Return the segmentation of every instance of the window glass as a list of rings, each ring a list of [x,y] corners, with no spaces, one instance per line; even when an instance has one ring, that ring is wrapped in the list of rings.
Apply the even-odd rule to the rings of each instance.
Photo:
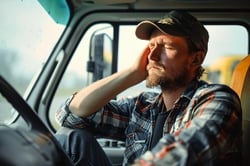
[[[35,74],[39,71],[42,66],[42,63],[46,60],[53,48],[64,28],[64,25],[56,24],[48,14],[37,1],[5,0],[1,0],[0,11],[1,18],[0,27],[0,32],[1,36],[0,45],[0,73],[22,96]],[[0,106],[1,110],[0,115],[0,122],[7,121],[16,113],[10,110],[11,107],[7,106],[1,95],[0,100]]]

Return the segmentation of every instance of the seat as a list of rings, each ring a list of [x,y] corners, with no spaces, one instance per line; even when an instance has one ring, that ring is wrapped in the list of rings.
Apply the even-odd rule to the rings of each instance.
[[[243,138],[242,150],[243,158],[243,165],[246,165],[250,163],[250,102],[249,98],[250,94],[250,54],[242,60],[240,62],[236,67],[233,74],[231,84],[231,88],[234,89],[239,96],[241,100],[243,114],[242,115],[243,120],[242,118]]]

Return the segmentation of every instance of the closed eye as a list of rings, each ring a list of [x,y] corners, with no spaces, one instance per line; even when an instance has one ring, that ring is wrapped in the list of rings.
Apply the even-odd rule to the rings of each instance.
[[[175,47],[170,45],[164,45],[164,48],[167,49],[175,49]]]

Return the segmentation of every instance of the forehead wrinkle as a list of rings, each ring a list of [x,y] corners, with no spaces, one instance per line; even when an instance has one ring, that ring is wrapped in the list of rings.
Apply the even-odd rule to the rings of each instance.
[[[168,39],[164,38],[161,40],[163,40],[163,44],[172,45],[174,45],[174,42]]]

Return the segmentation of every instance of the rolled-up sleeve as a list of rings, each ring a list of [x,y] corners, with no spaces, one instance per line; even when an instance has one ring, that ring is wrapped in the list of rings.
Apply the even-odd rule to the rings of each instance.
[[[134,107],[134,99],[130,98],[125,98],[118,100],[112,100],[95,113],[85,118],[80,117],[71,112],[69,108],[69,105],[74,96],[73,94],[72,96],[65,101],[60,108],[56,111],[55,116],[56,119],[59,124],[64,127],[75,128],[83,128],[88,130],[99,136],[107,136],[111,138],[124,139],[125,137],[124,132],[126,127],[127,127],[129,120],[129,115],[132,108],[130,107]]]
[[[69,109],[69,105],[73,98],[74,98],[75,94],[74,94],[68,98],[60,107],[56,112],[55,115],[55,117],[58,123],[62,126],[72,128],[84,128],[89,125],[89,119],[90,119],[94,116],[92,115],[87,118],[83,118],[79,117],[71,112]]]

